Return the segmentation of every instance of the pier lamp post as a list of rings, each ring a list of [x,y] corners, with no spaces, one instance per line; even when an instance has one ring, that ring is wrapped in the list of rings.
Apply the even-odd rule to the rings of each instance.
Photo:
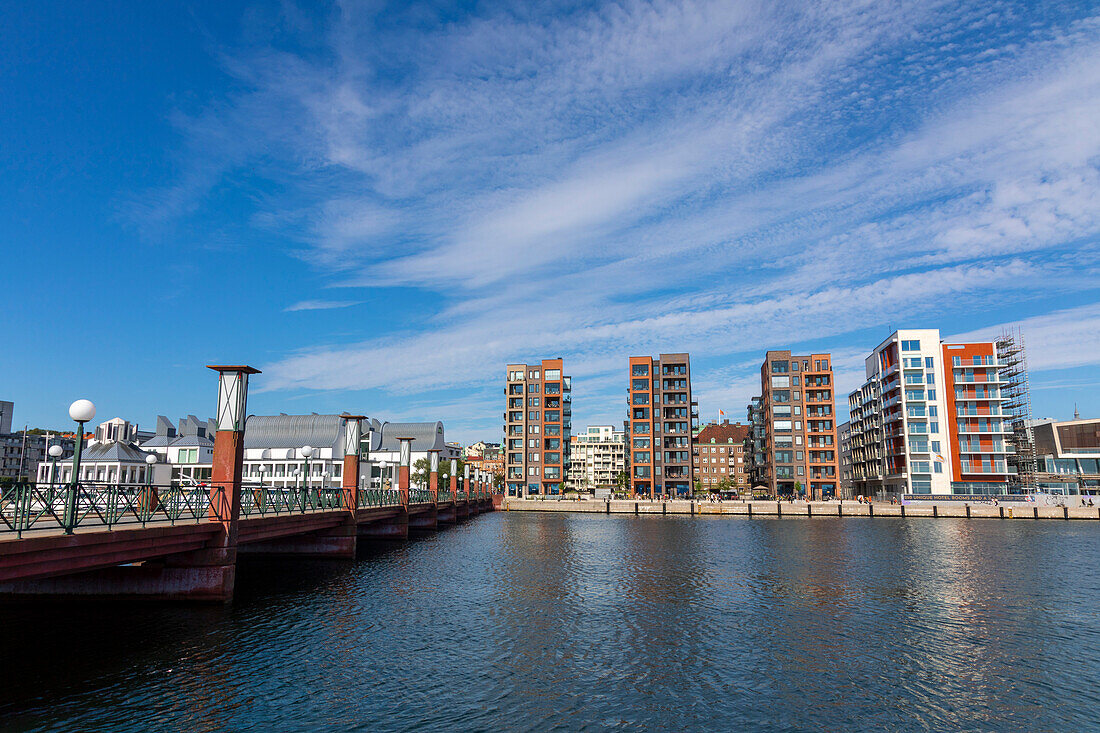
[[[307,444],[299,450],[304,459],[304,482],[303,480],[304,489],[301,495],[301,503],[303,511],[305,507],[305,499],[309,496],[311,488],[310,460],[313,454],[314,449]]]
[[[326,470],[321,473],[321,485],[318,493],[327,496],[327,491],[330,485],[329,482],[331,476],[330,471]],[[319,496],[318,503],[327,502],[327,499],[321,499]]]
[[[470,475],[470,466],[468,463],[464,465],[463,476],[463,484],[464,490],[468,498],[470,495],[470,487],[469,483]]]
[[[440,455],[440,449],[429,449],[429,489],[432,502],[438,502],[439,475]]]
[[[52,474],[51,487],[58,483],[59,475],[59,469],[57,463],[58,459],[63,455],[64,450],[62,446],[58,444],[54,444],[49,447],[48,454],[50,456],[52,464]]]
[[[411,459],[411,449],[414,438],[410,437],[398,437],[399,447],[398,484],[402,499],[403,504],[407,507],[409,503]]]
[[[151,453],[145,457],[145,461],[147,465],[146,476],[146,483],[151,486],[153,485],[153,467],[158,461],[157,455],[155,453]]]
[[[84,440],[84,425],[95,417],[96,409],[93,403],[86,399],[80,399],[70,404],[69,415],[77,424],[77,432],[73,463],[73,475],[66,506],[65,521],[65,534],[72,534],[76,519],[77,494],[79,478],[80,463]]]

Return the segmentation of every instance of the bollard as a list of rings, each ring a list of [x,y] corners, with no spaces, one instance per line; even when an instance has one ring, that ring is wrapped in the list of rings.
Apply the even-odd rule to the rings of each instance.
[[[635,515],[638,515],[639,511],[638,507],[638,503],[636,500],[634,503],[634,511]]]
[[[667,502],[662,502],[662,515],[667,514]]]
[[[690,513],[693,517],[695,513],[694,510],[694,501],[693,499],[690,503]]]
[[[905,505],[901,503],[900,507],[901,513],[901,517],[905,518]]]
[[[999,515],[1001,519],[1005,519],[1004,512],[1004,507],[1000,505],[999,510]]]
[[[965,506],[966,514],[966,518],[970,518],[971,516],[971,509],[969,504],[968,502]]]
[[[812,505],[811,503],[807,503],[807,517],[812,517]]]
[[[933,517],[938,517],[938,506],[934,504],[933,505]]]
[[[781,505],[782,505],[781,501],[777,501],[777,516],[782,516],[782,512]]]
[[[1033,510],[1033,519],[1038,520],[1039,518],[1038,511],[1038,507],[1034,505]]]
[[[606,509],[605,513],[609,515],[610,513],[610,500],[609,498],[606,502]]]
[[[748,509],[748,518],[752,518],[753,514],[752,505],[751,501],[747,503]]]
[[[873,506],[875,506],[869,502],[868,503],[868,511],[869,517],[874,517],[874,510]]]
[[[1063,517],[1066,521],[1067,520],[1069,519],[1068,510],[1068,506],[1063,506]]]
[[[838,505],[838,516],[843,516],[843,505],[842,500]]]

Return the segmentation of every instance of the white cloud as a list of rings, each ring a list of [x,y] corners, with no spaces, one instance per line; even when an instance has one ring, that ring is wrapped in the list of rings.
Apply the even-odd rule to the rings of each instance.
[[[340,309],[358,305],[363,301],[340,301],[318,300],[305,300],[296,303],[285,308],[283,312],[291,312],[317,310]]]
[[[146,203],[181,211],[226,168],[261,157],[286,192],[261,201],[256,225],[292,235],[301,257],[346,287],[405,286],[439,304],[424,320],[380,323],[351,345],[307,346],[265,367],[265,389],[385,389],[406,397],[445,387],[490,391],[506,361],[562,354],[610,407],[590,408],[601,420],[619,413],[620,366],[627,354],[685,350],[730,360],[715,376],[698,372],[700,397],[742,413],[764,349],[832,340],[839,398],[862,381],[862,348],[850,335],[907,317],[929,323],[998,302],[1019,310],[1061,287],[1090,296],[1100,224],[1100,21],[1083,10],[1077,19],[1048,16],[1041,4],[1009,14],[995,2],[830,2],[778,5],[753,2],[658,0],[549,13],[542,6],[500,7],[433,25],[427,7],[409,7],[417,22],[386,19],[352,4],[344,5],[319,54],[264,50],[226,55],[227,68],[246,90],[183,122],[198,161],[188,179]],[[1058,349],[1036,345],[1038,364],[1056,363]],[[345,301],[305,301],[287,310],[314,307],[342,307]],[[1034,330],[1070,338],[1046,321],[1034,320]],[[222,163],[197,154],[206,145]]]
[[[964,342],[968,341],[993,339],[1007,329],[1019,329],[1026,346],[1028,364],[1030,371],[1042,371],[1085,366],[1100,365],[1100,302],[998,324],[966,333],[953,336],[948,340]]]

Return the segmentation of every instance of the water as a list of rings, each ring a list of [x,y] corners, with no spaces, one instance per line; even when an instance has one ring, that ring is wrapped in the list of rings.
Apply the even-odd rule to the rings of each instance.
[[[245,566],[239,571],[238,602],[227,608],[127,604],[0,607],[0,730],[143,731],[465,730],[891,730],[1071,731],[1100,729],[1100,585],[1094,565],[1100,554],[1100,528],[1092,523],[971,520],[681,518],[497,513],[417,541],[367,553],[355,563],[287,562]]]

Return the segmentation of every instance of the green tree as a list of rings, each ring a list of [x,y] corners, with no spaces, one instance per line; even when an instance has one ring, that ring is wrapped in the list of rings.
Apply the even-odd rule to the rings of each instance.
[[[794,491],[795,495],[800,496],[804,493],[803,486],[800,481],[796,481],[794,487]]]
[[[626,471],[619,471],[614,478],[614,485],[617,491],[622,492],[626,492],[629,487],[629,476]]]
[[[425,486],[429,485],[430,475],[430,459],[426,456],[416,460],[413,465],[413,470],[411,474],[411,479],[414,484]],[[451,474],[451,463],[452,459],[441,459],[439,466],[439,479],[441,487],[448,482]],[[460,457],[452,460],[457,462],[457,471],[456,475],[461,478],[463,476],[465,461]]]

